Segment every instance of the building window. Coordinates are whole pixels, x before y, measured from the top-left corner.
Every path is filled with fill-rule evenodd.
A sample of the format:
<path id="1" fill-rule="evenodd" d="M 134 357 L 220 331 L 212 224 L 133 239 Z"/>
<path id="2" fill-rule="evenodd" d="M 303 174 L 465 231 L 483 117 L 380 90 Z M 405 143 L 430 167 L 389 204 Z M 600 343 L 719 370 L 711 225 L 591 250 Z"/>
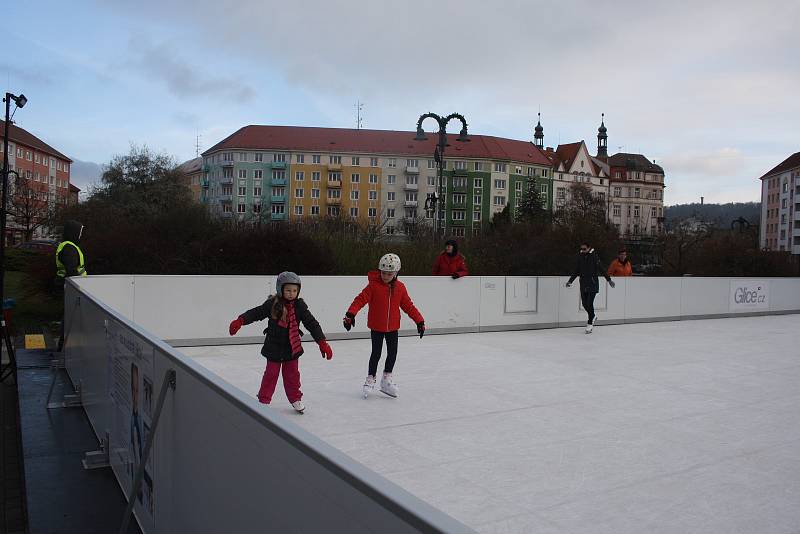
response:
<path id="1" fill-rule="evenodd" d="M 453 193 L 452 198 L 453 204 L 457 204 L 462 205 L 464 204 L 466 199 L 466 195 L 463 193 Z"/>
<path id="2" fill-rule="evenodd" d="M 417 185 L 418 183 L 418 176 L 416 175 L 410 175 L 406 176 L 406 184 L 409 185 Z"/>
<path id="3" fill-rule="evenodd" d="M 395 192 L 391 191 L 387 192 L 387 201 L 395 201 Z"/>
<path id="4" fill-rule="evenodd" d="M 238 161 L 243 162 L 247 162 L 248 160 L 248 154 L 245 152 L 239 152 L 238 151 L 237 156 Z"/>
<path id="5" fill-rule="evenodd" d="M 358 208 L 356 207 L 351 207 L 350 210 L 350 216 L 354 218 L 358 217 Z"/>
<path id="6" fill-rule="evenodd" d="M 545 195 L 547 195 L 548 192 L 548 188 L 547 184 L 539 184 L 539 190 L 540 194 Z"/>
<path id="7" fill-rule="evenodd" d="M 272 171 L 272 179 L 275 180 L 285 180 L 286 175 L 286 171 L 280 170 L 276 170 Z"/>
<path id="8" fill-rule="evenodd" d="M 504 206 L 506 202 L 506 201 L 505 197 L 501 196 L 495 196 L 494 198 L 494 202 L 493 202 L 495 206 Z"/>
<path id="9" fill-rule="evenodd" d="M 246 194 L 246 187 L 240 187 L 242 186 L 238 187 L 238 195 L 241 196 L 245 196 Z"/>
<path id="10" fill-rule="evenodd" d="M 481 211 L 475 210 L 477 211 L 473 211 L 473 221 L 480 221 L 481 219 Z"/>
<path id="11" fill-rule="evenodd" d="M 327 209 L 327 215 L 330 216 L 334 217 L 338 217 L 340 213 L 340 208 L 337 206 L 328 206 Z"/>
<path id="12" fill-rule="evenodd" d="M 633 214 L 634 218 L 636 218 L 640 217 L 640 206 L 636 205 L 634 207 Z M 636 233 L 638 233 L 637 231 Z"/>
<path id="13" fill-rule="evenodd" d="M 304 171 L 297 171 L 296 174 L 296 181 L 304 181 Z"/>
<path id="14" fill-rule="evenodd" d="M 352 173 L 354 174 L 351 174 L 351 183 L 359 183 L 360 181 L 360 174 L 356 173 Z"/>
<path id="15" fill-rule="evenodd" d="M 372 184 L 376 184 L 379 182 L 378 175 L 376 174 L 370 174 L 369 177 L 369 183 Z"/>
<path id="16" fill-rule="evenodd" d="M 277 186 L 279 187 L 272 187 L 272 196 L 277 197 L 285 196 L 285 187 Z"/>
<path id="17" fill-rule="evenodd" d="M 387 184 L 395 184 L 396 182 L 396 175 L 388 175 L 387 178 Z"/>
<path id="18" fill-rule="evenodd" d="M 495 163 L 494 167 L 494 171 L 497 172 L 501 172 L 503 173 L 507 172 L 507 164 L 503 163 Z"/>
<path id="19" fill-rule="evenodd" d="M 416 192 L 406 192 L 405 195 L 405 200 L 408 202 L 415 202 L 418 200 L 418 196 Z"/>
<path id="20" fill-rule="evenodd" d="M 282 204 L 272 204 L 271 207 L 271 213 L 277 215 L 284 214 L 285 212 L 285 206 Z"/>
<path id="21" fill-rule="evenodd" d="M 341 172 L 330 171 L 328 174 L 328 182 L 340 182 L 341 180 Z"/>
<path id="22" fill-rule="evenodd" d="M 351 156 L 351 165 L 354 166 L 360 166 L 360 157 L 353 156 L 352 158 Z"/>
<path id="23" fill-rule="evenodd" d="M 482 196 L 479 194 L 475 194 L 474 197 L 474 204 L 479 205 L 480 205 L 482 200 Z"/>
<path id="24" fill-rule="evenodd" d="M 238 204 L 237 205 L 237 213 L 243 214 L 241 213 L 246 213 L 246 206 L 244 203 L 240 203 Z"/>
<path id="25" fill-rule="evenodd" d="M 393 235 L 395 232 L 395 227 L 393 226 L 388 226 L 387 224 L 386 229 L 386 234 L 389 235 Z"/>
<path id="26" fill-rule="evenodd" d="M 377 194 L 378 192 L 374 190 L 370 190 L 368 193 L 369 197 L 369 200 L 377 200 Z"/>
<path id="27" fill-rule="evenodd" d="M 247 177 L 247 171 L 243 169 L 240 169 L 238 172 L 238 177 L 244 179 L 248 178 Z"/>
<path id="28" fill-rule="evenodd" d="M 263 177 L 263 171 L 261 170 L 254 170 L 253 173 L 253 178 L 257 180 L 261 180 Z"/>
<path id="29" fill-rule="evenodd" d="M 386 212 L 387 214 L 387 218 L 391 219 L 395 217 L 395 208 L 387 208 Z"/>
<path id="30" fill-rule="evenodd" d="M 654 219 L 657 215 L 657 208 L 655 207 L 651 207 L 651 217 L 654 217 Z"/>
<path id="31" fill-rule="evenodd" d="M 273 162 L 284 163 L 286 162 L 286 155 L 281 153 L 277 153 L 273 155 Z"/>
<path id="32" fill-rule="evenodd" d="M 327 192 L 327 198 L 330 199 L 337 199 L 341 198 L 341 190 L 337 189 L 328 189 Z"/>
<path id="33" fill-rule="evenodd" d="M 466 162 L 464 161 L 454 161 L 453 164 L 454 169 L 461 170 L 466 170 Z"/>
<path id="34" fill-rule="evenodd" d="M 522 191 L 522 185 L 523 185 L 521 181 L 517 181 L 515 184 L 515 190 L 517 193 L 521 193 Z"/>
<path id="35" fill-rule="evenodd" d="M 377 216 L 377 208 L 368 208 L 368 217 L 373 218 Z"/>
<path id="36" fill-rule="evenodd" d="M 412 219 L 416 219 L 417 217 L 417 212 L 416 208 L 405 208 L 405 214 L 406 218 Z"/>
<path id="37" fill-rule="evenodd" d="M 358 200 L 359 198 L 359 191 L 357 190 L 352 190 L 350 193 L 350 199 L 353 200 Z"/>
<path id="38" fill-rule="evenodd" d="M 613 210 L 612 212 L 614 217 L 621 217 L 621 205 L 615 204 L 613 206 Z"/>
<path id="39" fill-rule="evenodd" d="M 262 187 L 260 186 L 255 186 L 253 190 L 253 193 L 254 197 L 260 197 L 262 194 Z"/>
<path id="40" fill-rule="evenodd" d="M 481 171 L 483 170 L 483 166 L 482 162 L 477 162 L 477 161 L 473 164 L 475 172 L 476 171 Z"/>
<path id="41" fill-rule="evenodd" d="M 387 164 L 388 167 L 393 168 L 397 166 L 396 163 L 396 159 L 394 158 L 389 158 Z"/>
<path id="42" fill-rule="evenodd" d="M 419 167 L 419 164 L 417 159 L 407 159 L 406 162 L 406 166 L 408 167 L 415 168 Z"/>
<path id="43" fill-rule="evenodd" d="M 302 216 L 303 214 L 303 207 L 302 205 L 298 205 L 294 207 L 294 212 L 296 216 Z"/>
<path id="44" fill-rule="evenodd" d="M 622 195 L 622 188 L 618 186 L 615 186 L 613 190 L 613 195 L 616 197 L 621 197 Z"/>
<path id="45" fill-rule="evenodd" d="M 320 164 L 321 162 L 321 155 L 312 155 L 312 163 L 315 164 Z"/>
<path id="46" fill-rule="evenodd" d="M 320 189 L 314 188 L 312 188 L 311 191 L 311 198 L 314 199 L 319 199 L 320 197 Z"/>
<path id="47" fill-rule="evenodd" d="M 304 154 L 298 154 L 295 156 L 296 162 L 296 163 L 301 164 L 305 163 L 304 162 Z"/>
<path id="48" fill-rule="evenodd" d="M 296 189 L 295 190 L 295 198 L 303 198 L 304 196 L 304 189 L 302 188 L 298 188 Z"/>
<path id="49" fill-rule="evenodd" d="M 452 212 L 452 216 L 453 220 L 461 221 L 465 220 L 465 211 L 461 210 L 455 210 Z"/>
<path id="50" fill-rule="evenodd" d="M 329 157 L 329 163 L 332 164 L 341 164 L 341 156 L 338 156 L 332 155 L 330 156 Z"/>
<path id="51" fill-rule="evenodd" d="M 379 166 L 379 162 L 378 158 L 374 157 L 373 157 L 371 158 L 370 159 L 370 166 L 373 167 L 377 167 Z"/>
<path id="52" fill-rule="evenodd" d="M 254 214 L 260 214 L 261 212 L 261 204 L 259 203 L 257 203 L 253 205 L 252 210 Z"/>
<path id="53" fill-rule="evenodd" d="M 641 189 L 637 187 L 635 188 L 634 189 L 634 197 L 636 198 L 640 198 L 641 193 Z"/>
<path id="54" fill-rule="evenodd" d="M 311 215 L 319 215 L 320 213 L 320 206 L 318 205 L 312 205 L 311 208 Z"/>
<path id="55" fill-rule="evenodd" d="M 494 184 L 495 188 L 498 189 L 505 189 L 506 187 L 506 180 L 499 179 L 495 179 Z"/>
<path id="56" fill-rule="evenodd" d="M 434 186 L 435 188 L 436 177 L 434 176 L 428 176 L 427 179 L 427 185 L 430 186 Z"/>
<path id="57" fill-rule="evenodd" d="M 435 160 L 429 159 L 427 161 L 427 168 L 430 169 L 435 169 L 436 167 Z"/>
<path id="58" fill-rule="evenodd" d="M 263 162 L 263 154 L 261 153 L 255 153 L 254 156 L 254 161 L 257 162 Z"/>
<path id="59" fill-rule="evenodd" d="M 321 173 L 319 172 L 312 172 L 312 181 L 315 182 L 319 182 L 321 179 Z"/>

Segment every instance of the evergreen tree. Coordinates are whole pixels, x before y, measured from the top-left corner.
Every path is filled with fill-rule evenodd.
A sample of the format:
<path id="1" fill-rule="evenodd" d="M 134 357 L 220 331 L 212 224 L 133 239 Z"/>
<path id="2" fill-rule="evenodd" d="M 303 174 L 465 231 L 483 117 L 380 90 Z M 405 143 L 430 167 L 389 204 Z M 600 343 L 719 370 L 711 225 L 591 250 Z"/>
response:
<path id="1" fill-rule="evenodd" d="M 546 207 L 546 200 L 539 190 L 533 178 L 528 178 L 516 211 L 516 222 L 529 222 L 533 223 L 546 222 L 549 218 L 549 213 Z"/>

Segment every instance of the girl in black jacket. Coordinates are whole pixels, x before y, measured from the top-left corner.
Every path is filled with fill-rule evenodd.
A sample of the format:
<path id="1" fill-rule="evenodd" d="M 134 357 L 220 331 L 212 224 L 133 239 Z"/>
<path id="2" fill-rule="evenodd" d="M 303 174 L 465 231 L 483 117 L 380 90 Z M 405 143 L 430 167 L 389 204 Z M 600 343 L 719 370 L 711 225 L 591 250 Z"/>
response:
<path id="1" fill-rule="evenodd" d="M 264 332 L 266 336 L 261 352 L 268 360 L 257 397 L 260 403 L 270 404 L 277 382 L 278 377 L 282 372 L 285 391 L 289 401 L 297 412 L 302 413 L 305 408 L 302 399 L 298 359 L 303 353 L 301 341 L 302 334 L 299 329 L 300 322 L 308 329 L 317 343 L 324 358 L 331 360 L 333 353 L 318 322 L 310 312 L 304 300 L 298 297 L 301 285 L 300 278 L 293 272 L 283 272 L 276 279 L 276 295 L 272 295 L 261 305 L 247 311 L 230 323 L 229 334 L 234 336 L 243 325 L 268 318 L 268 325 Z"/>
<path id="2" fill-rule="evenodd" d="M 579 278 L 581 301 L 583 306 L 587 313 L 588 317 L 585 333 L 592 333 L 594 325 L 596 321 L 596 315 L 594 311 L 594 299 L 599 290 L 599 283 L 598 274 L 602 274 L 606 279 L 612 288 L 616 285 L 607 273 L 602 267 L 598 256 L 588 243 L 585 242 L 580 245 L 580 252 L 577 258 L 576 265 L 574 270 L 565 287 L 570 287 L 575 278 Z"/>

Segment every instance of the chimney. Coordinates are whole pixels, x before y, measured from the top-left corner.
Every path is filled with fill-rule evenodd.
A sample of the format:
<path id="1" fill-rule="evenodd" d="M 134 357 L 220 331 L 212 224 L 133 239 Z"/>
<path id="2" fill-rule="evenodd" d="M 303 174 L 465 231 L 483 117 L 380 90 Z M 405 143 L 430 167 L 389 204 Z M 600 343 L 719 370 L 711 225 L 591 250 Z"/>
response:
<path id="1" fill-rule="evenodd" d="M 546 147 L 546 151 L 548 152 L 552 152 L 554 151 L 553 147 Z"/>
<path id="2" fill-rule="evenodd" d="M 701 196 L 701 207 L 704 203 L 704 198 L 705 197 Z"/>

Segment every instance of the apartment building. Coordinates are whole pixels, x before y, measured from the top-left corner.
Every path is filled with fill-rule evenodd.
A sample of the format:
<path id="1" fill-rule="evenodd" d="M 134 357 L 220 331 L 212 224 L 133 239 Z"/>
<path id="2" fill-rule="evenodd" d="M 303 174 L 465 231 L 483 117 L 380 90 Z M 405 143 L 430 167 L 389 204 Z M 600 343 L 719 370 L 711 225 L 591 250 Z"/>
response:
<path id="1" fill-rule="evenodd" d="M 759 178 L 761 182 L 761 209 L 760 232 L 760 246 L 765 249 L 779 251 L 788 251 L 794 254 L 800 254 L 800 152 L 796 152 L 790 156 Z"/>
<path id="2" fill-rule="evenodd" d="M 8 216 L 5 240 L 9 244 L 16 244 L 28 239 L 46 236 L 50 229 L 41 225 L 41 221 L 47 217 L 57 204 L 65 204 L 69 201 L 70 167 L 72 160 L 23 128 L 10 123 L 8 150 L 9 170 L 17 173 L 18 178 L 11 173 L 8 184 L 9 200 L 7 204 Z M 0 157 L 2 157 L 3 141 L 6 123 L 0 119 Z"/>
<path id="3" fill-rule="evenodd" d="M 663 168 L 651 161 L 641 154 L 617 153 L 608 158 L 610 177 L 609 219 L 623 237 L 634 239 L 656 236 L 664 231 L 663 198 L 665 176 Z"/>
<path id="4" fill-rule="evenodd" d="M 540 148 L 530 142 L 471 134 L 469 142 L 458 142 L 452 137 L 445 153 L 446 168 L 440 183 L 434 158 L 436 139 L 432 134 L 426 141 L 415 141 L 415 132 L 349 129 L 252 125 L 244 127 L 203 153 L 202 187 L 206 190 L 205 201 L 211 210 L 224 218 L 257 219 L 275 221 L 325 215 L 345 215 L 379 226 L 388 234 L 406 233 L 415 224 L 433 224 L 433 213 L 425 209 L 425 200 L 435 191 L 444 197 L 444 209 L 439 212 L 446 234 L 458 236 L 479 232 L 482 226 L 509 203 L 514 207 L 526 184 L 531 183 L 551 197 L 551 162 Z"/>

